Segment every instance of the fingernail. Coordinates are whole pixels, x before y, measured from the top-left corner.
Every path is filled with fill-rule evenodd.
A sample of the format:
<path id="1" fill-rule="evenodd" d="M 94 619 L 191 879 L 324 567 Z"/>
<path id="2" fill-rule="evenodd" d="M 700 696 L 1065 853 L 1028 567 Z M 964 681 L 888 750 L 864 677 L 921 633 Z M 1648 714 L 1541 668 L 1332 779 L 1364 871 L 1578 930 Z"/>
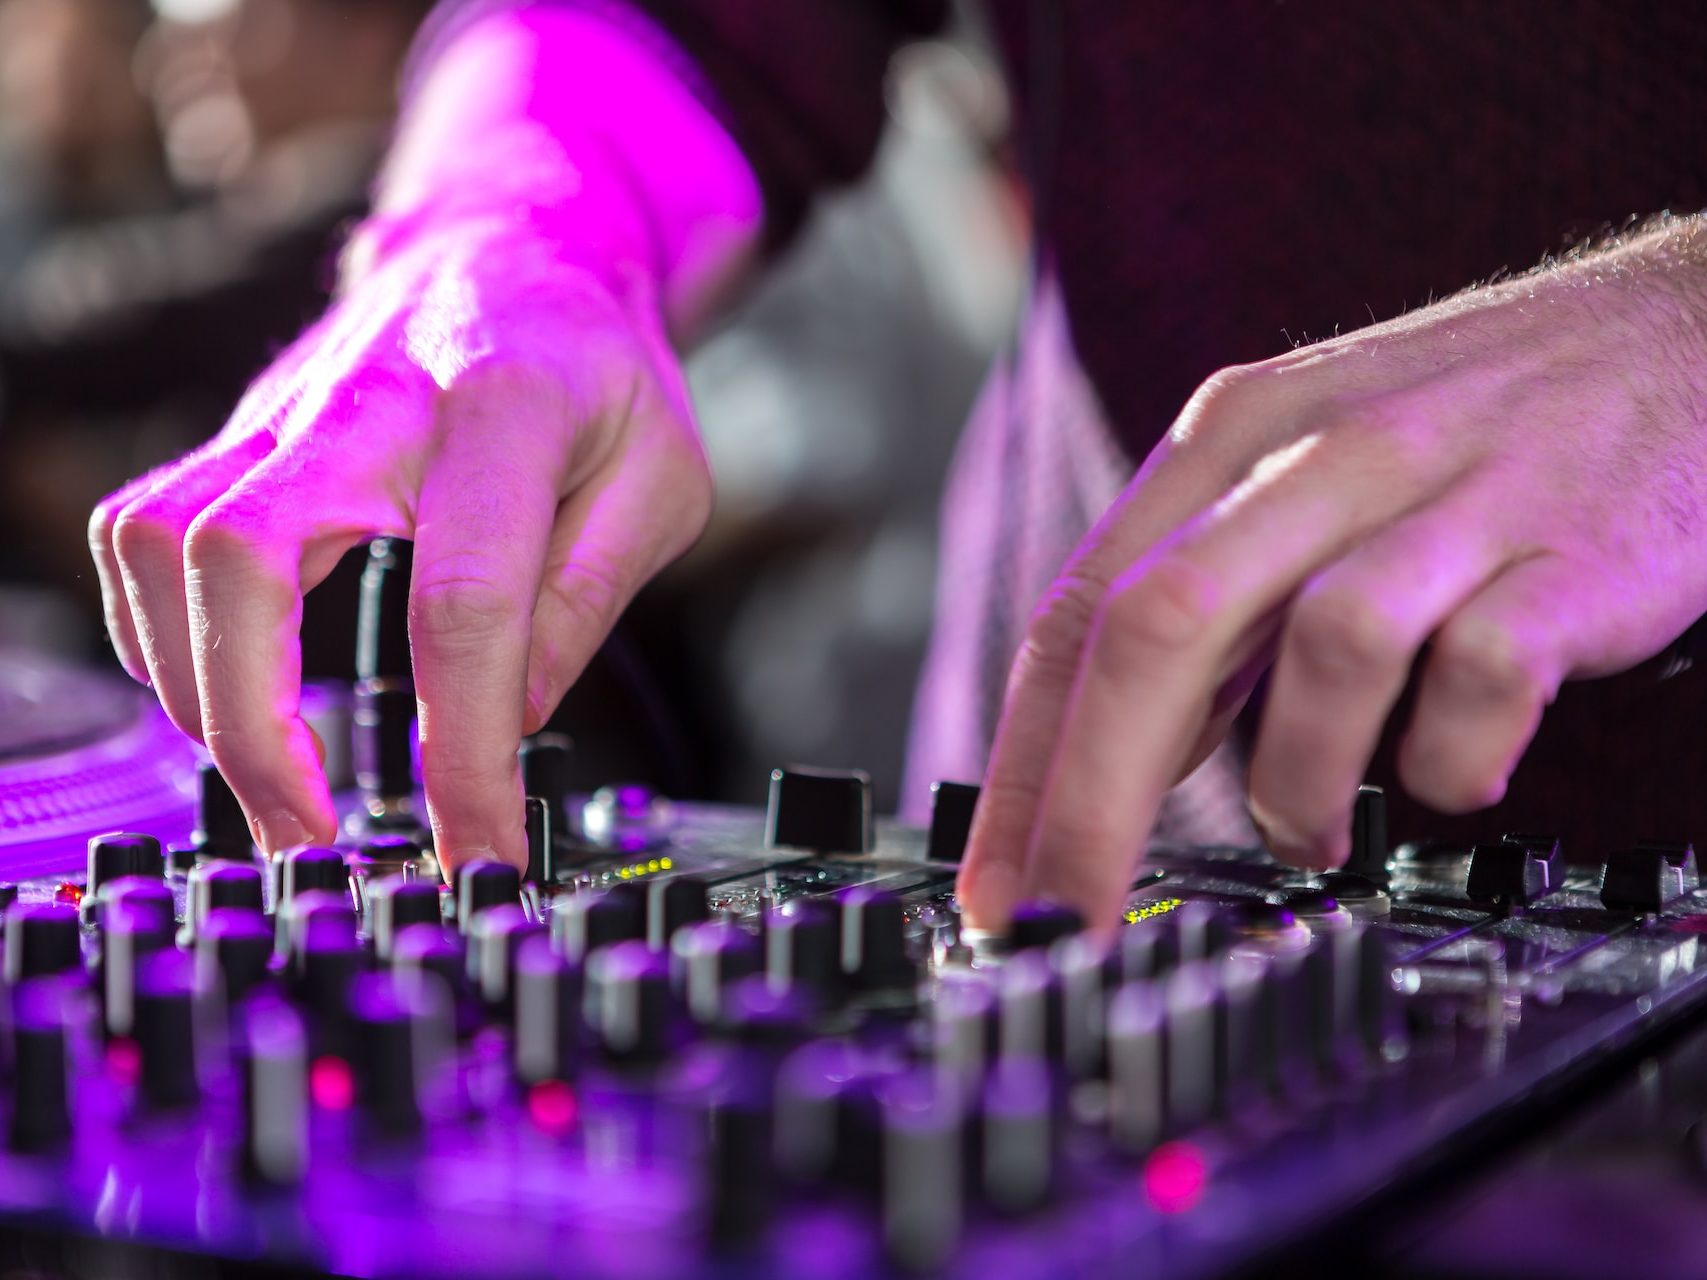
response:
<path id="1" fill-rule="evenodd" d="M 311 837 L 305 825 L 294 814 L 279 809 L 253 820 L 251 825 L 256 843 L 266 854 L 275 854 L 287 849 L 308 843 Z"/>

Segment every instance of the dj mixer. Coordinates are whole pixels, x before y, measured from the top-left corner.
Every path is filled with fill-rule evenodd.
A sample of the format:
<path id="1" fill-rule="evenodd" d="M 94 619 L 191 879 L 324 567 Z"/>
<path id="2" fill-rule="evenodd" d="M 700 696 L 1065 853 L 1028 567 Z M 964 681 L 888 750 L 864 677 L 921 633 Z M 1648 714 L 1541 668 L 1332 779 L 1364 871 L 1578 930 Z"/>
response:
<path id="1" fill-rule="evenodd" d="M 1351 861 L 1314 877 L 1278 865 L 1258 848 L 1152 848 L 1141 865 L 1113 941 L 1088 936 L 1070 911 L 1031 903 L 1001 937 L 963 928 L 952 889 L 977 790 L 944 782 L 925 830 L 874 820 L 869 782 L 857 772 L 777 769 L 765 812 L 671 801 L 631 784 L 575 795 L 562 786 L 569 743 L 546 735 L 525 745 L 530 864 L 467 863 L 447 886 L 418 820 L 407 673 L 388 666 L 373 624 L 354 695 L 317 703 L 335 757 L 354 760 L 340 845 L 263 860 L 220 774 L 194 757 L 141 692 L 23 662 L 4 681 L 22 699 L 92 707 L 76 732 L 17 732 L 0 747 L 4 999 L 0 999 L 0 1263 L 48 1274 L 340 1274 L 370 1276 L 785 1277 L 1261 1274 L 1347 1251 L 1389 1206 L 1456 1179 L 1707 1014 L 1707 975 L 1696 961 L 1707 909 L 1689 844 L 1641 839 L 1580 865 L 1551 834 L 1495 833 L 1478 845 L 1387 844 L 1380 791 L 1359 792 Z"/>

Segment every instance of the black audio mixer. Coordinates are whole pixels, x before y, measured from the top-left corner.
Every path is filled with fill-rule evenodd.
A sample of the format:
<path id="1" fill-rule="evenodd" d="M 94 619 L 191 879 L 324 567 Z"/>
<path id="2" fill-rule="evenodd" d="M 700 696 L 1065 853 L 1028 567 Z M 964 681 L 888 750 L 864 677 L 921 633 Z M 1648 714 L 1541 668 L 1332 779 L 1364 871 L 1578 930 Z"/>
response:
<path id="1" fill-rule="evenodd" d="M 670 803 L 633 786 L 533 804 L 533 874 L 476 862 L 445 887 L 421 844 L 393 830 L 264 864 L 215 772 L 204 767 L 199 830 L 92 838 L 81 873 L 24 880 L 5 890 L 5 1154 L 0 1157 L 0 1222 L 78 1247 L 78 1242 L 353 1275 L 801 1276 L 1105 1274 L 1141 1259 L 1145 1274 L 1191 1276 L 1259 1269 L 1477 1141 L 1492 1120 L 1511 1128 L 1572 1080 L 1694 1010 L 1707 995 L 1695 962 L 1703 909 L 1688 845 L 1635 843 L 1595 870 L 1567 869 L 1552 838 L 1514 834 L 1473 848 L 1384 847 L 1378 792 L 1359 797 L 1358 847 L 1347 870 L 1309 879 L 1241 849 L 1153 850 L 1112 948 L 1095 946 L 1059 908 L 1027 908 L 1004 939 L 967 936 L 950 891 L 972 791 L 943 786 L 929 832 L 872 823 L 868 785 L 856 774 L 778 770 L 768 814 Z M 528 776 L 547 781 L 559 743 L 530 746 Z M 352 829 L 372 811 L 350 796 Z"/>
<path id="2" fill-rule="evenodd" d="M 343 1274 L 364 1276 L 791 1277 L 1261 1274 L 1350 1248 L 1376 1212 L 1553 1120 L 1560 1103 L 1707 1014 L 1707 975 L 1696 961 L 1707 910 L 1688 843 L 1642 840 L 1571 865 L 1553 834 L 1494 833 L 1481 845 L 1388 844 L 1379 791 L 1359 793 L 1351 861 L 1318 877 L 1280 867 L 1257 848 L 1152 848 L 1109 945 L 1047 903 L 1023 907 L 1005 937 L 963 930 L 952 890 L 976 789 L 943 783 L 927 830 L 873 820 L 869 783 L 858 773 L 778 769 L 766 812 L 673 802 L 635 785 L 571 793 L 566 742 L 545 736 L 524 746 L 530 864 L 465 864 L 448 886 L 417 821 L 411 689 L 370 616 L 355 695 L 316 702 L 334 776 L 347 767 L 342 845 L 262 860 L 220 775 L 195 759 L 143 692 L 44 668 L 1 679 L 0 792 L 4 994 L 0 999 L 0 1266 L 50 1274 Z"/>

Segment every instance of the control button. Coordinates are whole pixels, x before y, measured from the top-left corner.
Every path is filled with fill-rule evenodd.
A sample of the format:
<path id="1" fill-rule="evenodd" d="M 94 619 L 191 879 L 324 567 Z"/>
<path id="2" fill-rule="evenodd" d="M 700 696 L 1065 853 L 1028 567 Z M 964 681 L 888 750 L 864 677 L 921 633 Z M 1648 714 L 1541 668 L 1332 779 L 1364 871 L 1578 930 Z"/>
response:
<path id="1" fill-rule="evenodd" d="M 437 885 L 428 881 L 389 876 L 367 885 L 368 924 L 377 957 L 382 960 L 390 960 L 395 938 L 405 929 L 414 925 L 439 925 L 443 923 L 442 895 Z"/>
<path id="2" fill-rule="evenodd" d="M 468 954 L 470 977 L 483 1004 L 496 1015 L 506 1015 L 512 1008 L 514 958 L 521 945 L 532 937 L 546 937 L 545 927 L 532 919 L 517 904 L 504 904 L 485 909 L 475 916 L 469 937 Z"/>
<path id="3" fill-rule="evenodd" d="M 1017 952 L 1034 948 L 1047 948 L 1059 939 L 1081 932 L 1084 926 L 1083 916 L 1072 908 L 1052 903 L 1039 901 L 1020 904 L 1014 909 L 1008 931 L 1008 944 L 1011 951 Z"/>
<path id="4" fill-rule="evenodd" d="M 24 1153 L 38 1153 L 61 1148 L 71 1137 L 68 1077 L 66 990 L 62 984 L 49 979 L 32 979 L 20 984 L 13 993 L 12 1078 L 13 1104 L 8 1139 L 11 1150 Z"/>
<path id="5" fill-rule="evenodd" d="M 1664 844 L 1657 842 L 1643 842 L 1630 849 L 1618 850 L 1609 855 L 1603 873 L 1600 892 L 1601 901 L 1607 909 L 1652 914 L 1663 910 L 1665 905 L 1699 886 L 1693 847 L 1689 843 Z"/>
<path id="6" fill-rule="evenodd" d="M 201 850 L 192 842 L 173 842 L 166 847 L 163 857 L 168 873 L 175 875 L 186 875 L 198 863 Z"/>
<path id="7" fill-rule="evenodd" d="M 105 883 L 98 894 L 95 914 L 98 920 L 111 907 L 121 904 L 146 913 L 151 925 L 163 941 L 172 941 L 176 917 L 176 901 L 172 890 L 158 877 L 128 876 Z"/>
<path id="8" fill-rule="evenodd" d="M 1055 1179 L 1057 1141 L 1053 1110 L 1053 1085 L 1047 1065 L 1035 1059 L 1005 1058 L 994 1067 L 984 1087 L 980 1119 L 981 1143 L 980 1183 L 985 1200 L 1000 1213 L 1021 1214 L 1040 1208 L 1051 1196 Z"/>
<path id="9" fill-rule="evenodd" d="M 857 884 L 839 893 L 841 964 L 843 973 L 855 989 L 863 992 L 890 991 L 913 988 L 917 981 L 917 969 L 906 949 L 904 907 L 900 897 L 883 890 Z"/>
<path id="10" fill-rule="evenodd" d="M 655 881 L 646 886 L 647 904 L 647 941 L 654 949 L 666 949 L 678 928 L 708 920 L 710 912 L 707 885 L 701 878 L 689 875 L 679 875 L 663 880 Z"/>
<path id="11" fill-rule="evenodd" d="M 297 894 L 308 891 L 321 891 L 348 897 L 350 875 L 343 853 L 333 848 L 309 847 L 288 854 L 283 858 L 280 886 L 282 903 L 289 903 Z"/>
<path id="12" fill-rule="evenodd" d="M 554 823 L 551 816 L 552 809 L 544 798 L 530 794 L 524 799 L 524 820 L 527 848 L 527 863 L 523 878 L 537 885 L 547 883 L 556 879 L 552 845 Z"/>
<path id="13" fill-rule="evenodd" d="M 707 1231 L 710 1243 L 720 1250 L 751 1245 L 765 1229 L 776 1210 L 775 1171 L 773 1156 L 774 1115 L 764 1091 L 753 1082 L 736 1078 L 708 1100 L 704 1114 L 706 1140 L 701 1180 L 707 1208 Z"/>
<path id="14" fill-rule="evenodd" d="M 1390 879 L 1388 868 L 1389 850 L 1387 828 L 1387 803 L 1383 788 L 1365 785 L 1358 788 L 1353 810 L 1350 854 L 1342 870 L 1360 877 L 1384 887 Z"/>
<path id="15" fill-rule="evenodd" d="M 431 975 L 447 998 L 456 1034 L 463 1037 L 473 1034 L 481 1022 L 481 1011 L 470 980 L 467 946 L 462 936 L 446 926 L 415 925 L 402 930 L 394 939 L 391 957 L 392 970 L 401 974 Z"/>
<path id="16" fill-rule="evenodd" d="M 307 912 L 293 934 L 293 946 L 288 959 L 287 982 L 292 996 L 310 1015 L 315 1054 L 345 1049 L 344 1029 L 349 985 L 364 967 L 364 956 L 354 932 L 353 920 L 337 909 Z"/>
<path id="17" fill-rule="evenodd" d="M 242 1119 L 240 1158 L 242 1174 L 249 1182 L 282 1187 L 298 1185 L 307 1171 L 309 1147 L 308 1048 L 304 1029 L 298 1014 L 285 1003 L 273 1001 L 254 1006 L 243 1020 L 238 1040 Z"/>
<path id="18" fill-rule="evenodd" d="M 877 1077 L 851 1046 L 843 1040 L 820 1040 L 806 1044 L 784 1061 L 778 1073 L 776 1092 L 776 1151 L 780 1170 L 794 1182 L 808 1186 L 825 1186 L 835 1182 L 867 1193 L 876 1189 L 882 1176 L 874 1094 Z"/>
<path id="19" fill-rule="evenodd" d="M 575 894 L 558 899 L 551 920 L 553 939 L 560 952 L 572 960 L 582 960 L 600 948 L 626 941 L 645 941 L 647 934 L 647 901 L 638 884 L 619 884 L 603 892 Z"/>
<path id="20" fill-rule="evenodd" d="M 412 685 L 362 681 L 355 687 L 353 718 L 353 752 L 356 780 L 371 821 L 380 825 L 414 825 L 415 751 L 417 700 Z"/>
<path id="21" fill-rule="evenodd" d="M 1179 943 L 1178 920 L 1170 913 L 1135 922 L 1119 931 L 1109 959 L 1112 981 L 1119 982 L 1157 978 L 1169 971 L 1179 960 Z"/>
<path id="22" fill-rule="evenodd" d="M 88 845 L 86 895 L 93 895 L 107 882 L 126 876 L 163 876 L 165 868 L 159 841 L 151 836 L 126 833 L 111 833 L 90 838 Z"/>
<path id="23" fill-rule="evenodd" d="M 1204 961 L 1184 964 L 1164 981 L 1163 994 L 1166 1022 L 1166 1116 L 1169 1129 L 1176 1132 L 1200 1126 L 1212 1118 L 1216 1110 L 1217 1014 L 1217 989 L 1213 967 Z"/>
<path id="24" fill-rule="evenodd" d="M 310 922 L 317 919 L 336 922 L 322 927 L 336 929 L 354 939 L 357 932 L 357 920 L 348 895 L 320 890 L 306 890 L 291 896 L 275 918 L 277 951 L 289 965 L 300 950 Z"/>
<path id="25" fill-rule="evenodd" d="M 190 933 L 193 938 L 212 911 L 223 909 L 252 912 L 258 915 L 264 911 L 264 886 L 260 873 L 255 867 L 236 863 L 211 863 L 195 867 L 190 873 L 187 892 Z"/>
<path id="26" fill-rule="evenodd" d="M 1308 886 L 1277 890 L 1267 896 L 1267 903 L 1281 907 L 1293 915 L 1312 918 L 1329 917 L 1340 914 L 1340 903 L 1329 889 L 1319 886 Z"/>
<path id="27" fill-rule="evenodd" d="M 13 903 L 6 913 L 4 975 L 8 983 L 15 984 L 29 978 L 79 972 L 82 968 L 81 935 L 77 911 L 66 904 L 39 903 Z"/>
<path id="28" fill-rule="evenodd" d="M 773 990 L 790 992 L 821 1007 L 837 1003 L 844 989 L 841 966 L 840 926 L 836 916 L 820 903 L 799 899 L 767 914 L 764 937 L 766 978 Z"/>
<path id="29" fill-rule="evenodd" d="M 395 1140 L 415 1136 L 422 1127 L 422 1086 L 441 1056 L 446 1009 L 443 1000 L 435 1001 L 432 993 L 438 989 L 394 973 L 363 974 L 351 984 L 348 998 L 351 1024 L 352 1062 L 356 1068 L 358 1096 L 369 1131 L 378 1138 Z"/>
<path id="30" fill-rule="evenodd" d="M 194 945 L 196 989 L 201 992 L 218 993 L 229 1005 L 241 1001 L 267 978 L 274 949 L 273 937 L 263 918 L 252 910 L 239 907 L 213 907 L 206 913 L 197 929 Z"/>
<path id="31" fill-rule="evenodd" d="M 642 784 L 630 783 L 600 788 L 583 806 L 580 817 L 581 830 L 586 840 L 604 847 L 626 852 L 639 852 L 666 843 L 675 824 L 674 808 L 669 801 Z"/>
<path id="32" fill-rule="evenodd" d="M 677 1030 L 669 982 L 668 963 L 664 956 L 641 943 L 623 942 L 597 950 L 588 958 L 586 1008 L 589 1022 L 606 1055 L 615 1062 L 643 1066 L 659 1063 L 672 1049 Z"/>
<path id="33" fill-rule="evenodd" d="M 245 814 L 231 789 L 214 765 L 204 762 L 198 769 L 197 825 L 192 837 L 204 857 L 248 861 L 254 854 L 253 838 Z"/>
<path id="34" fill-rule="evenodd" d="M 454 874 L 458 926 L 464 933 L 468 932 L 476 915 L 489 908 L 504 905 L 518 905 L 521 899 L 521 876 L 516 868 L 495 859 L 474 859 L 459 867 Z"/>
<path id="35" fill-rule="evenodd" d="M 524 941 L 517 952 L 514 964 L 515 1006 L 514 1060 L 518 1077 L 528 1085 L 547 1080 L 572 1080 L 578 1068 L 583 1044 L 582 1015 L 584 984 L 582 968 L 562 958 L 547 940 L 534 935 Z"/>
<path id="36" fill-rule="evenodd" d="M 932 1056 L 939 1070 L 969 1086 L 975 1086 L 984 1077 L 988 1063 L 993 1059 L 999 1033 L 999 1005 L 993 984 L 980 975 L 956 975 L 937 984 L 929 1010 L 929 1040 Z"/>
<path id="37" fill-rule="evenodd" d="M 164 951 L 149 957 L 139 968 L 134 995 L 134 1037 L 140 1056 L 139 1096 L 146 1108 L 164 1111 L 192 1105 L 199 1101 L 200 1091 L 193 1009 L 193 978 L 190 957 L 182 952 Z"/>
<path id="38" fill-rule="evenodd" d="M 1104 1030 L 1108 987 L 1113 959 L 1102 940 L 1080 933 L 1060 940 L 1050 949 L 1049 960 L 1058 993 L 1061 1061 L 1071 1079 L 1079 1080 L 1105 1077 L 1106 1069 Z"/>
<path id="39" fill-rule="evenodd" d="M 1014 956 L 1003 966 L 998 980 L 999 1022 L 999 1049 L 1001 1058 L 1042 1059 L 1054 1063 L 1060 1061 L 1063 1047 L 1060 1031 L 1060 990 L 1045 956 L 1034 950 Z"/>
<path id="40" fill-rule="evenodd" d="M 559 733 L 539 733 L 523 741 L 519 753 L 525 795 L 544 799 L 553 828 L 566 818 L 565 802 L 571 786 L 573 761 L 571 738 Z"/>
<path id="41" fill-rule="evenodd" d="M 962 1090 L 925 1072 L 913 1070 L 886 1083 L 880 1093 L 882 1176 L 881 1218 L 885 1248 L 890 1258 L 902 1267 L 921 1271 L 939 1267 L 949 1259 L 960 1238 L 964 1213 L 961 1194 L 966 1127 Z"/>
<path id="42" fill-rule="evenodd" d="M 1557 842 L 1551 837 L 1505 836 L 1498 844 L 1479 844 L 1471 850 L 1465 895 L 1473 902 L 1494 907 L 1523 906 L 1562 887 L 1564 867 Z"/>
<path id="43" fill-rule="evenodd" d="M 1269 1028 L 1265 981 L 1267 961 L 1261 957 L 1236 953 L 1223 957 L 1215 966 L 1215 1107 L 1218 1114 L 1234 1113 L 1259 1100 L 1267 1091 L 1269 1080 Z"/>
<path id="44" fill-rule="evenodd" d="M 723 922 L 704 921 L 685 926 L 674 933 L 671 940 L 671 973 L 675 989 L 696 1022 L 708 1026 L 718 1023 L 723 1015 L 725 989 L 740 979 L 760 973 L 764 966 L 763 949 L 757 938 L 735 925 Z"/>
<path id="45" fill-rule="evenodd" d="M 766 1076 L 772 1079 L 783 1056 L 802 1045 L 810 1035 L 811 1006 L 794 992 L 774 990 L 762 975 L 754 975 L 730 982 L 724 989 L 721 1015 L 716 1029 L 723 1038 L 760 1054 Z"/>
<path id="46" fill-rule="evenodd" d="M 772 770 L 765 831 L 766 847 L 790 847 L 822 853 L 867 853 L 873 848 L 872 798 L 870 777 L 863 772 L 798 767 Z"/>
<path id="47" fill-rule="evenodd" d="M 413 673 L 407 623 L 413 548 L 411 541 L 399 538 L 379 538 L 369 544 L 358 603 L 355 664 L 355 674 L 359 680 L 408 680 Z"/>
<path id="48" fill-rule="evenodd" d="M 1352 872 L 1337 871 L 1323 873 L 1316 878 L 1316 884 L 1321 890 L 1330 895 L 1352 916 L 1359 919 L 1376 918 L 1390 914 L 1391 900 L 1384 886 Z"/>
<path id="49" fill-rule="evenodd" d="M 146 958 L 167 948 L 171 942 L 170 929 L 162 930 L 158 912 L 147 904 L 120 901 L 104 904 L 101 914 L 100 988 L 105 1029 L 110 1036 L 129 1036 L 133 1029 L 134 999 L 139 972 Z"/>
<path id="50" fill-rule="evenodd" d="M 925 854 L 928 860 L 958 862 L 964 853 L 981 787 L 969 784 L 939 781 L 931 784 L 932 807 Z"/>

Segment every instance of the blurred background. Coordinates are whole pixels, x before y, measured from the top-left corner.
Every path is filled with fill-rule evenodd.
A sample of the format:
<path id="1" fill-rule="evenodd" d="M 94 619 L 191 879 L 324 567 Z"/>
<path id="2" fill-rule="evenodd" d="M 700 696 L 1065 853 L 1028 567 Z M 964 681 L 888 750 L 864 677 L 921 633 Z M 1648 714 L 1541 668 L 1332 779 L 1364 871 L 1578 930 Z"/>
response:
<path id="1" fill-rule="evenodd" d="M 888 133 L 867 183 L 832 198 L 738 310 L 689 357 L 689 376 L 719 482 L 719 511 L 702 545 L 645 592 L 553 724 L 574 738 L 581 786 L 635 777 L 685 797 L 760 800 L 771 765 L 800 762 L 868 768 L 882 809 L 896 801 L 908 711 L 933 607 L 937 495 L 962 420 L 991 358 L 1007 342 L 1026 272 L 1027 218 L 1003 150 L 1008 104 L 979 31 L 963 21 L 952 39 L 904 50 L 890 73 Z M 336 249 L 364 202 L 392 120 L 399 67 L 428 0 L 0 0 L 0 644 L 111 666 L 83 529 L 93 502 L 129 477 L 183 452 L 216 431 L 246 384 L 326 303 Z M 335 680 L 352 674 L 355 556 L 308 600 L 305 673 Z"/>

